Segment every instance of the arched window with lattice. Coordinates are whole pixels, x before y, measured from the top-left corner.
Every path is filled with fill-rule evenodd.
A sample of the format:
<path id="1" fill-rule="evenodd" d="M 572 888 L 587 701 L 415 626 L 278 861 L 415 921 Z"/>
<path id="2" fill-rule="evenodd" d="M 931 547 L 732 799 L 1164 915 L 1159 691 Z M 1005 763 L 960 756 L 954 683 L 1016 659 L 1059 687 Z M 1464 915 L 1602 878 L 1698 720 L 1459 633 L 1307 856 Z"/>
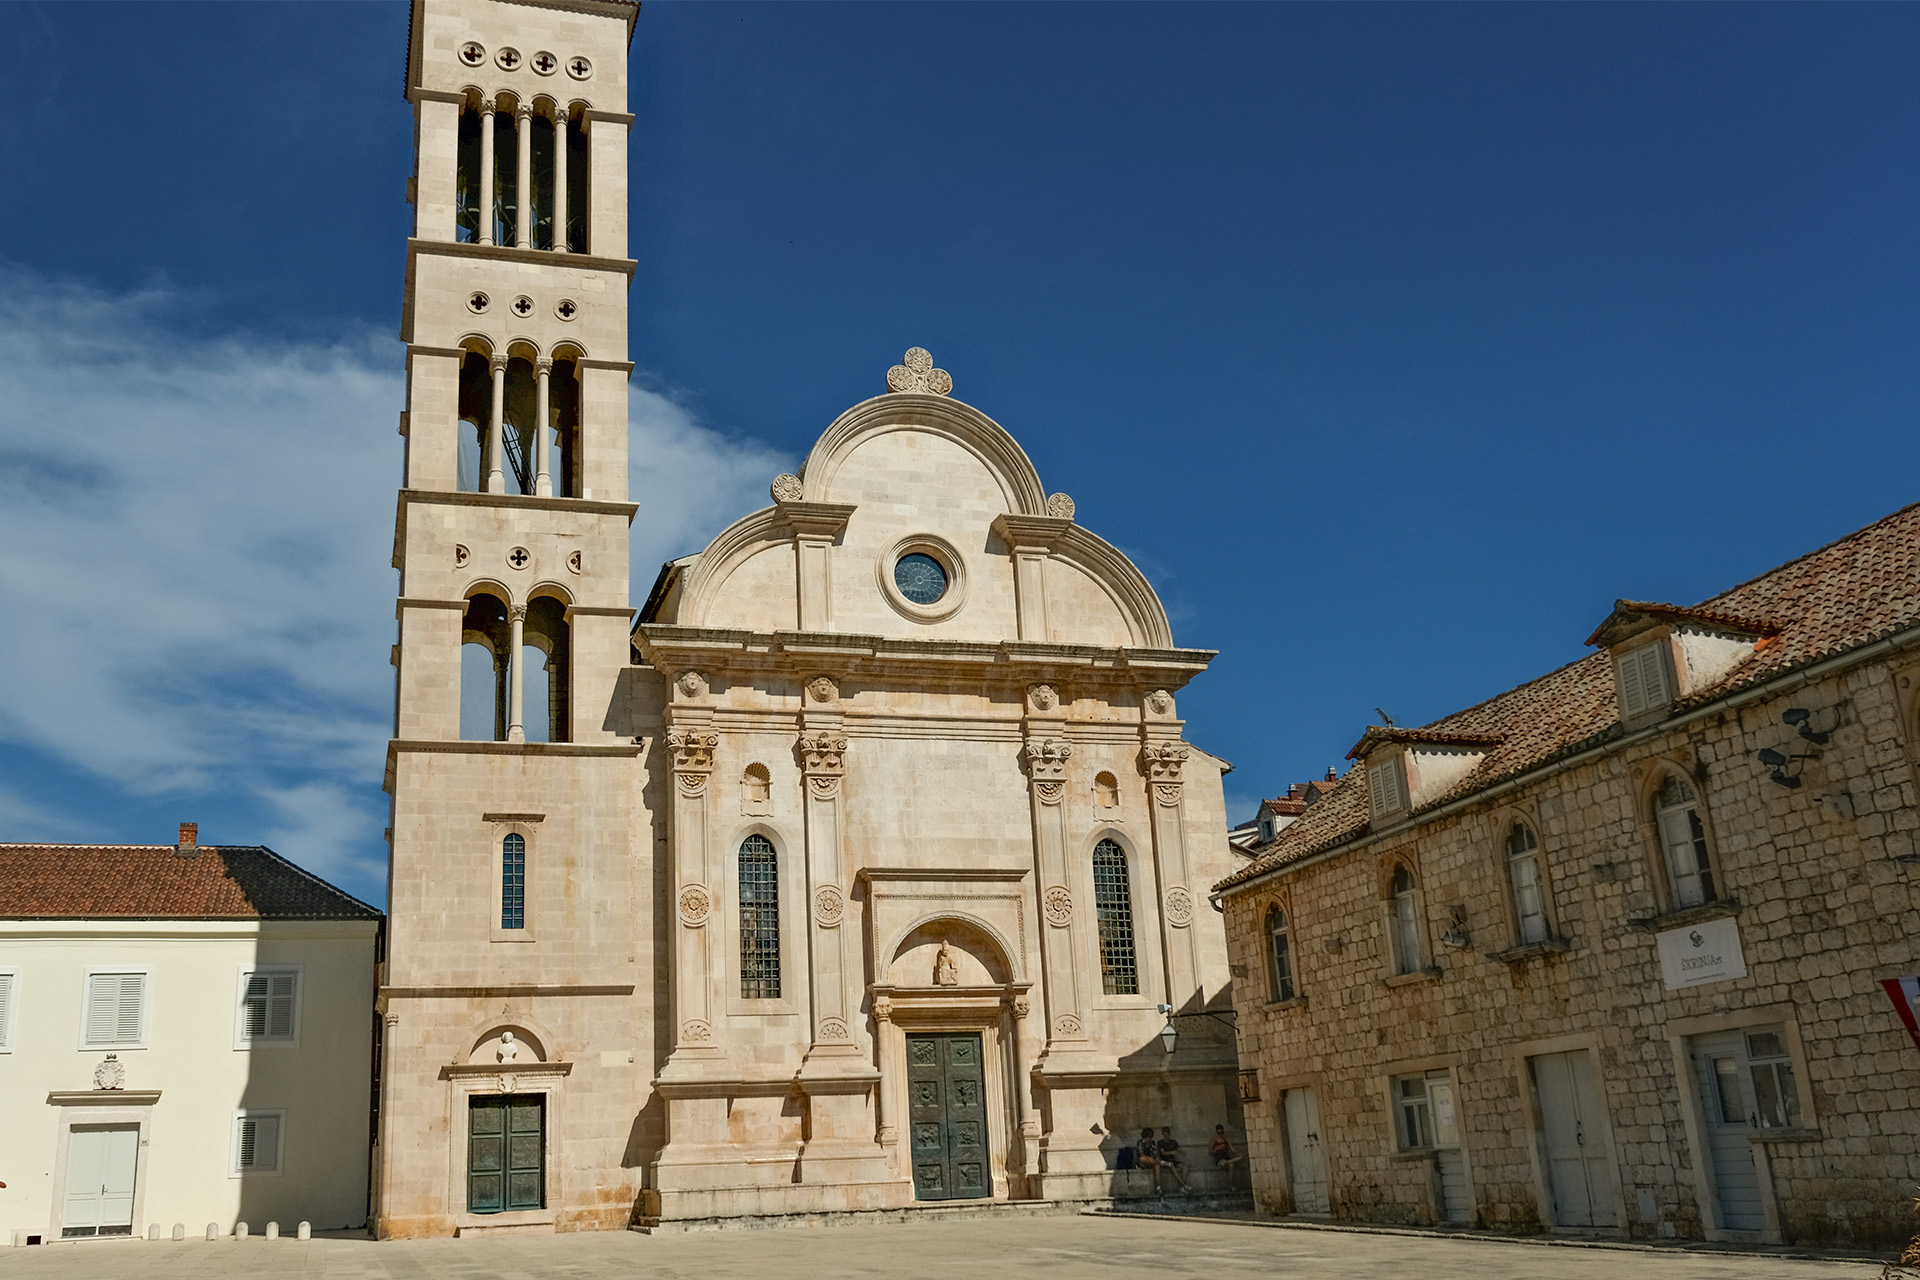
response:
<path id="1" fill-rule="evenodd" d="M 1103 839 L 1096 846 L 1093 857 L 1094 894 L 1104 994 L 1112 995 L 1131 995 L 1139 992 L 1138 969 L 1127 859 L 1124 850 L 1112 839 Z"/>
<path id="2" fill-rule="evenodd" d="M 776 849 L 766 837 L 756 834 L 748 836 L 740 846 L 738 864 L 739 936 L 741 996 L 747 999 L 778 999 L 781 994 L 781 953 L 779 907 L 778 863 Z"/>

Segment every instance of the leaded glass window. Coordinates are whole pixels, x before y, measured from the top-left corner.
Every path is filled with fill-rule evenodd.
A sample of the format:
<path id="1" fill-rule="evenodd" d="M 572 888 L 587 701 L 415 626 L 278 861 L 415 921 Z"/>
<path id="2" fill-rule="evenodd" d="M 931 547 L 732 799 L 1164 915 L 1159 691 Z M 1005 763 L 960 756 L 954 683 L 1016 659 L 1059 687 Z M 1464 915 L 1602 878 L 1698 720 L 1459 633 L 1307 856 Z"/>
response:
<path id="1" fill-rule="evenodd" d="M 918 605 L 931 605 L 938 602 L 946 593 L 948 586 L 948 576 L 944 567 L 933 557 L 921 552 L 913 552 L 901 557 L 894 566 L 895 585 L 906 599 Z"/>
<path id="2" fill-rule="evenodd" d="M 1125 852 L 1111 839 L 1098 842 L 1093 857 L 1093 881 L 1104 993 L 1110 995 L 1138 995 L 1139 988 L 1129 881 Z"/>
<path id="3" fill-rule="evenodd" d="M 740 847 L 738 867 L 739 897 L 739 938 L 741 965 L 741 997 L 749 999 L 775 999 L 781 996 L 781 977 L 777 855 L 773 845 L 763 835 L 749 835 Z"/>
<path id="4" fill-rule="evenodd" d="M 501 929 L 525 929 L 525 887 L 526 845 L 522 835 L 510 833 L 503 838 L 501 906 Z"/>

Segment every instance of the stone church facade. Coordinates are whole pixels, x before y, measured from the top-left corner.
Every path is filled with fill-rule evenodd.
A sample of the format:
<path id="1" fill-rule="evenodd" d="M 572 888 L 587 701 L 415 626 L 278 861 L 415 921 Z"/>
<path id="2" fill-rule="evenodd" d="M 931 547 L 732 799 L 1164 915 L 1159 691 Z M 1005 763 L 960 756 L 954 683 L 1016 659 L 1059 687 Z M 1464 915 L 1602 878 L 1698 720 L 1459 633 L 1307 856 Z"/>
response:
<path id="1" fill-rule="evenodd" d="M 405 306 L 409 380 L 394 561 L 401 574 L 395 735 L 386 766 L 393 813 L 389 943 L 381 977 L 382 1056 L 375 1170 L 376 1229 L 388 1237 L 512 1228 L 561 1230 L 893 1207 L 954 1199 L 1105 1199 L 1126 1190 L 1118 1152 L 1142 1125 L 1169 1126 L 1193 1152 L 1218 1122 L 1240 1136 L 1234 1045 L 1215 1014 L 1228 1004 L 1227 957 L 1204 890 L 1231 870 L 1218 759 L 1186 743 L 1175 697 L 1214 655 L 1176 646 L 1154 590 L 1125 555 L 1077 523 L 1004 427 L 952 396 L 952 379 L 917 348 L 885 374 L 885 390 L 828 425 L 800 469 L 700 553 L 667 565 L 637 617 L 628 596 L 626 248 L 626 53 L 638 7 L 609 0 L 415 0 L 408 62 L 418 150 Z M 1176 1053 L 1162 1048 L 1161 1028 L 1184 1016 Z"/>

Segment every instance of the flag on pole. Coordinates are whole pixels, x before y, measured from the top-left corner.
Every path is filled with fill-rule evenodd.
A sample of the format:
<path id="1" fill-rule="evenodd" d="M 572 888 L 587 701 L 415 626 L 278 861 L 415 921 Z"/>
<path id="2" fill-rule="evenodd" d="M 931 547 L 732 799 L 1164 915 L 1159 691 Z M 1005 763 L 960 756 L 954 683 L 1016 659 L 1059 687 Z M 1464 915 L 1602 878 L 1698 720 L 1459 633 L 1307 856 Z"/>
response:
<path id="1" fill-rule="evenodd" d="M 1920 1004 L 1920 977 L 1906 977 L 1882 980 L 1882 984 L 1915 1044 L 1920 1048 L 1920 1020 L 1916 1016 L 1916 1006 Z"/>

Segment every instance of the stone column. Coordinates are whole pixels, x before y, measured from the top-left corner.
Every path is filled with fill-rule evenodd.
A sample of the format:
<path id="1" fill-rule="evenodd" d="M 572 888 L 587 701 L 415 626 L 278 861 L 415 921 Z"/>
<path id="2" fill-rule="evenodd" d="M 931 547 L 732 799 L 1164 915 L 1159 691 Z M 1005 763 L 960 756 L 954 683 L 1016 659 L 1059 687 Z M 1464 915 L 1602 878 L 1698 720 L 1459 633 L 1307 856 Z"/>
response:
<path id="1" fill-rule="evenodd" d="M 558 252 L 567 252 L 568 184 L 567 160 L 568 116 L 565 108 L 555 107 L 555 129 L 553 225 L 552 248 Z"/>
<path id="2" fill-rule="evenodd" d="M 1180 722 L 1154 718 L 1172 716 L 1173 698 L 1163 689 L 1147 696 L 1140 765 L 1147 782 L 1159 906 L 1160 929 L 1168 1004 L 1179 1010 L 1199 992 L 1198 962 L 1191 929 L 1195 908 L 1184 838 L 1183 767 L 1190 750 L 1180 739 Z"/>
<path id="3" fill-rule="evenodd" d="M 525 740 L 523 724 L 523 685 L 524 675 L 522 655 L 524 634 L 524 623 L 527 611 L 525 606 L 514 606 L 509 609 L 510 629 L 509 671 L 508 680 L 509 708 L 506 741 L 522 744 Z"/>
<path id="4" fill-rule="evenodd" d="M 893 1060 L 893 1037 L 891 1026 L 893 1008 L 891 998 L 879 995 L 872 1003 L 876 1056 L 875 1060 L 881 1077 L 880 1083 L 875 1092 L 876 1142 L 885 1147 L 896 1147 L 898 1143 L 898 1130 L 888 1109 L 888 1091 L 887 1082 L 896 1078 L 899 1066 Z"/>
<path id="5" fill-rule="evenodd" d="M 481 146 L 479 202 L 476 242 L 483 245 L 493 245 L 495 185 L 495 118 L 498 104 L 494 98 L 488 97 L 481 100 Z"/>
<path id="6" fill-rule="evenodd" d="M 671 954 L 675 1029 L 674 1060 L 721 1057 L 717 1035 L 724 1022 L 717 1016 L 713 930 L 709 927 L 714 905 L 715 868 L 710 843 L 710 779 L 719 736 L 712 729 L 712 707 L 702 705 L 709 686 L 701 673 L 688 671 L 676 679 L 665 744 L 672 753 L 673 780 L 670 837 L 676 926 Z"/>
<path id="7" fill-rule="evenodd" d="M 536 362 L 537 391 L 536 406 L 536 444 L 537 466 L 534 492 L 536 496 L 553 496 L 550 472 L 550 378 L 553 360 L 543 357 Z"/>
<path id="8" fill-rule="evenodd" d="M 488 447 L 489 452 L 486 491 L 490 493 L 505 493 L 505 485 L 503 465 L 504 453 L 504 419 L 505 377 L 509 358 L 503 354 L 494 354 L 490 361 L 492 380 L 492 398 Z"/>
<path id="9" fill-rule="evenodd" d="M 520 248 L 532 248 L 531 133 L 530 124 L 533 112 L 531 104 L 521 101 L 516 110 L 517 172 L 515 243 Z"/>
<path id="10" fill-rule="evenodd" d="M 1050 685 L 1040 684 L 1029 687 L 1023 756 L 1029 780 L 1036 874 L 1042 920 L 1041 947 L 1044 977 L 1043 1004 L 1049 1053 L 1056 1042 L 1086 1042 L 1081 977 L 1076 962 L 1087 912 L 1075 909 L 1068 866 L 1068 840 L 1064 805 L 1067 764 L 1073 748 L 1064 738 L 1065 722 L 1057 692 Z"/>

